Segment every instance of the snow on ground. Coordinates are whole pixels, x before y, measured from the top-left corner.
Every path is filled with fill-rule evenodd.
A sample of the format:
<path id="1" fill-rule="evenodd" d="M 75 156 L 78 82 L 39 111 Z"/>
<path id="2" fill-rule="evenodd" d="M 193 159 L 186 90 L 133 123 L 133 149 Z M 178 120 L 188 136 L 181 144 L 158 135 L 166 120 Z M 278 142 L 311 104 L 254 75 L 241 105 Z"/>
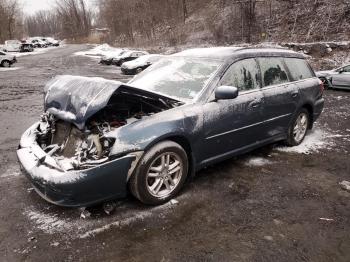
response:
<path id="1" fill-rule="evenodd" d="M 173 202 L 171 201 L 163 205 L 154 207 L 150 207 L 143 210 L 139 210 L 134 208 L 127 203 L 125 203 L 118 207 L 115 213 L 111 216 L 94 218 L 93 216 L 84 219 L 77 213 L 75 217 L 74 216 L 69 218 L 65 217 L 63 213 L 53 213 L 46 209 L 38 210 L 34 207 L 27 208 L 23 213 L 31 222 L 35 228 L 40 230 L 47 234 L 66 233 L 73 239 L 82 238 L 87 238 L 114 228 L 121 228 L 125 226 L 129 226 L 148 218 L 155 218 L 166 215 L 174 210 L 178 205 L 179 201 L 177 200 Z M 180 198 L 187 197 L 185 196 L 181 196 Z M 77 209 L 78 212 L 81 212 Z"/>
<path id="2" fill-rule="evenodd" d="M 259 157 L 253 157 L 249 159 L 244 163 L 245 166 L 252 167 L 261 167 L 267 165 L 274 163 L 273 162 L 265 158 Z"/>
<path id="3" fill-rule="evenodd" d="M 14 71 L 19 69 L 22 67 L 12 67 L 6 68 L 0 67 L 0 72 L 7 71 Z"/>
<path id="4" fill-rule="evenodd" d="M 8 54 L 12 54 L 16 56 L 17 57 L 21 57 L 25 56 L 41 54 L 51 51 L 51 50 L 63 47 L 64 46 L 59 46 L 61 47 L 54 47 L 40 48 L 33 49 L 35 50 L 32 52 L 27 52 L 21 53 L 15 52 L 11 52 Z"/>
<path id="5" fill-rule="evenodd" d="M 28 210 L 23 213 L 28 217 L 28 218 L 36 224 L 36 227 L 46 233 L 50 234 L 59 233 L 70 232 L 74 225 L 74 223 L 64 219 L 60 219 L 58 215 L 57 214 L 53 214 L 53 215 L 43 213 L 43 212 L 31 210 Z"/>
<path id="6" fill-rule="evenodd" d="M 107 44 L 102 44 L 104 45 L 99 45 L 91 49 L 86 51 L 82 51 L 74 53 L 75 56 L 85 56 L 93 58 L 99 58 L 103 56 L 112 56 L 116 54 L 118 55 L 120 53 L 121 49 L 112 47 L 111 46 Z"/>
<path id="7" fill-rule="evenodd" d="M 314 152 L 318 152 L 321 149 L 327 148 L 332 146 L 333 142 L 328 138 L 332 137 L 326 132 L 320 129 L 315 129 L 311 131 L 310 131 L 305 138 L 305 139 L 300 145 L 292 147 L 282 146 L 276 147 L 276 150 L 283 152 L 295 153 L 306 154 L 310 154 Z"/>
<path id="8" fill-rule="evenodd" d="M 18 166 L 14 166 L 14 165 L 6 169 L 6 171 L 2 174 L 0 176 L 2 178 L 15 177 L 21 175 L 21 172 Z"/>

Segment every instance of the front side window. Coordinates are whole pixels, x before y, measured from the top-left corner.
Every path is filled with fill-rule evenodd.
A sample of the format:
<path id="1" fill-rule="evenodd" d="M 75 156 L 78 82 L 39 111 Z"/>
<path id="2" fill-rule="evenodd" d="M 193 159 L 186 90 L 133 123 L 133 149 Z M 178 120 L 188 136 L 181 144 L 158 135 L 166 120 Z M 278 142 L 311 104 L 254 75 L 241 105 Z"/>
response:
<path id="1" fill-rule="evenodd" d="M 285 58 L 285 62 L 294 80 L 296 81 L 305 79 L 312 78 L 314 75 L 307 63 L 304 59 L 292 58 Z"/>
<path id="2" fill-rule="evenodd" d="M 232 65 L 226 72 L 224 76 L 221 81 L 221 85 L 233 86 L 238 88 L 240 92 L 241 91 L 245 91 L 255 89 L 260 87 L 259 80 L 259 69 L 255 59 L 247 59 L 236 62 Z"/>
<path id="3" fill-rule="evenodd" d="M 263 82 L 264 86 L 271 86 L 281 84 L 288 82 L 288 78 L 286 69 L 281 58 L 275 58 L 272 57 L 268 58 L 259 58 L 258 60 L 260 65 L 262 77 Z"/>

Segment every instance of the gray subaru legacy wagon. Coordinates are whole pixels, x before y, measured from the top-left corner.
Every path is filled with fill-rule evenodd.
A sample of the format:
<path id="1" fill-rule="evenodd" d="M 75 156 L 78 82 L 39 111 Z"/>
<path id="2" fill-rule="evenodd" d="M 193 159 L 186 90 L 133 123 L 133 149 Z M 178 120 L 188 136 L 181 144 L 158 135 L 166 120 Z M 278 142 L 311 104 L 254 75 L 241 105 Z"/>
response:
<path id="1" fill-rule="evenodd" d="M 291 147 L 301 143 L 323 110 L 323 85 L 303 56 L 298 53 L 282 49 L 224 47 L 186 50 L 160 60 L 126 84 L 109 80 L 76 76 L 58 76 L 49 82 L 45 88 L 44 113 L 39 121 L 31 126 L 22 136 L 17 153 L 21 165 L 39 195 L 48 201 L 63 206 L 87 206 L 118 198 L 123 198 L 130 192 L 143 203 L 155 205 L 164 203 L 177 195 L 188 177 L 204 167 L 277 141 L 283 141 Z"/>

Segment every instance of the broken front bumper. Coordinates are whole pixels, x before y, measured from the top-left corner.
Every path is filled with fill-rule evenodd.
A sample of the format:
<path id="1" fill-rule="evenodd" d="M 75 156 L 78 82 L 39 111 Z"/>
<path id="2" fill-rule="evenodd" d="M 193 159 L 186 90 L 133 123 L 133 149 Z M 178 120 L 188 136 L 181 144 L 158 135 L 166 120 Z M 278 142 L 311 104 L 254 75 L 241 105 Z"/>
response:
<path id="1" fill-rule="evenodd" d="M 21 166 L 38 194 L 46 200 L 57 205 L 73 207 L 88 206 L 112 199 L 121 198 L 125 197 L 127 193 L 127 182 L 128 174 L 134 161 L 137 159 L 136 155 L 131 154 L 108 162 L 93 168 L 75 171 L 63 171 L 56 165 L 56 161 L 50 156 L 43 151 L 36 141 L 36 138 L 38 123 L 36 123 L 23 134 L 17 154 Z"/>

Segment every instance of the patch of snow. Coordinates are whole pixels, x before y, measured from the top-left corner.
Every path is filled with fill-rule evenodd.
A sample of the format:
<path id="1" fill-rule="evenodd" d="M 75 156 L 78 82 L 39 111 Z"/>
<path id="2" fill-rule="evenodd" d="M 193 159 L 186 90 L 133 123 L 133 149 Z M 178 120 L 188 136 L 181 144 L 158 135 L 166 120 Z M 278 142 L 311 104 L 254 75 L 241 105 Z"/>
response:
<path id="1" fill-rule="evenodd" d="M 175 205 L 179 204 L 179 201 L 175 199 L 171 199 L 173 200 L 170 200 L 170 204 Z"/>
<path id="2" fill-rule="evenodd" d="M 83 239 L 86 238 L 90 237 L 108 230 L 114 227 L 120 227 L 127 226 L 137 221 L 141 221 L 148 217 L 150 217 L 154 214 L 152 212 L 146 211 L 135 215 L 135 216 L 130 217 L 117 221 L 110 223 L 101 227 L 90 230 L 84 233 L 79 235 L 79 238 Z"/>
<path id="3" fill-rule="evenodd" d="M 321 149 L 326 148 L 332 145 L 332 142 L 328 140 L 329 136 L 329 134 L 324 131 L 320 129 L 315 129 L 310 132 L 309 132 L 305 138 L 305 139 L 300 145 L 292 147 L 281 146 L 276 148 L 278 151 L 285 152 L 293 153 L 306 154 L 310 154 L 314 152 L 318 152 L 320 148 Z"/>
<path id="4" fill-rule="evenodd" d="M 259 157 L 252 157 L 254 158 L 250 158 L 247 162 L 246 161 L 244 165 L 250 167 L 259 167 L 267 165 L 274 163 L 273 162 L 265 158 Z"/>
<path id="5" fill-rule="evenodd" d="M 0 177 L 3 178 L 12 177 L 16 177 L 20 175 L 21 173 L 21 172 L 18 166 L 10 166 Z"/>
<path id="6" fill-rule="evenodd" d="M 109 57 L 111 57 L 118 56 L 122 50 L 123 49 L 117 48 L 111 47 L 111 46 L 107 44 L 103 44 L 95 47 L 91 49 L 86 51 L 82 51 L 74 53 L 73 55 L 78 56 L 85 56 L 93 58 L 99 58 L 104 56 Z"/>
<path id="7" fill-rule="evenodd" d="M 348 181 L 342 181 L 340 184 L 341 188 L 345 190 L 350 191 L 350 182 Z"/>
<path id="8" fill-rule="evenodd" d="M 21 69 L 21 67 L 10 67 L 6 68 L 0 67 L 0 72 L 7 71 L 13 71 Z"/>
<path id="9" fill-rule="evenodd" d="M 30 210 L 28 210 L 23 213 L 28 217 L 28 218 L 36 224 L 37 228 L 48 234 L 61 233 L 65 233 L 70 232 L 74 225 L 73 223 L 59 218 L 58 215 L 54 214 L 53 215 L 41 213 L 41 212 Z"/>

